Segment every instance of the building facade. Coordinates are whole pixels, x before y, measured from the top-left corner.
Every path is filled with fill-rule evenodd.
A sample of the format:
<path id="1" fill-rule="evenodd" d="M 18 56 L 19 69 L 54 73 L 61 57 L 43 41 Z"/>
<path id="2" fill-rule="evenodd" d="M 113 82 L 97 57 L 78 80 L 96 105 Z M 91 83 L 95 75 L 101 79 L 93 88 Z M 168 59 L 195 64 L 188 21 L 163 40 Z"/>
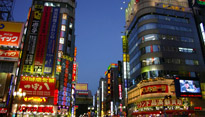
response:
<path id="1" fill-rule="evenodd" d="M 131 108 L 139 108 L 131 111 L 136 114 L 147 109 L 151 112 L 153 108 L 149 110 L 150 105 L 145 107 L 135 106 L 139 103 L 143 105 L 142 103 L 149 103 L 150 99 L 152 101 L 153 94 L 143 94 L 141 88 L 144 87 L 151 89 L 153 89 L 153 87 L 142 85 L 144 86 L 138 86 L 143 82 L 149 81 L 149 84 L 157 85 L 155 88 L 164 84 L 169 85 L 166 93 L 164 92 L 165 95 L 158 95 L 156 97 L 164 100 L 171 96 L 173 100 L 176 98 L 176 94 L 175 88 L 171 87 L 168 80 L 172 80 L 173 84 L 175 83 L 173 79 L 177 76 L 183 78 L 199 80 L 203 79 L 204 75 L 204 64 L 203 53 L 194 16 L 192 10 L 189 6 L 188 0 L 131 0 L 126 11 L 126 29 L 124 38 L 127 42 L 128 49 L 127 51 L 129 60 L 130 68 L 130 78 L 128 82 L 129 91 L 128 92 L 128 111 L 129 113 Z M 166 79 L 164 83 L 158 82 L 153 81 L 153 79 L 162 79 L 160 78 Z M 139 95 L 136 93 L 131 94 L 132 90 L 136 89 L 139 90 Z M 152 112 L 148 113 L 141 112 L 142 116 L 144 114 L 152 114 Z M 162 110 L 167 110 L 164 107 L 165 102 L 163 101 L 163 106 Z M 188 109 L 184 106 L 182 106 L 184 110 Z M 167 114 L 162 111 L 161 110 L 161 114 Z M 172 110 L 177 110 L 176 106 Z M 186 113 L 191 115 L 191 111 Z M 169 92 L 173 89 L 174 92 Z M 137 95 L 139 96 L 131 96 L 133 95 Z M 154 110 L 158 110 L 155 107 Z M 124 48 L 124 42 L 123 45 Z"/>
<path id="2" fill-rule="evenodd" d="M 16 81 L 16 88 L 14 94 L 14 101 L 12 107 L 12 115 L 33 115 L 44 116 L 69 115 L 74 114 L 75 96 L 75 85 L 77 77 L 76 49 L 75 46 L 75 26 L 74 28 L 75 20 L 75 8 L 76 4 L 75 0 L 64 0 L 60 1 L 56 0 L 33 0 L 32 5 L 30 9 L 28 17 L 28 21 L 26 24 L 26 31 L 22 43 L 23 48 L 21 56 L 21 62 L 19 68 L 19 75 Z"/>

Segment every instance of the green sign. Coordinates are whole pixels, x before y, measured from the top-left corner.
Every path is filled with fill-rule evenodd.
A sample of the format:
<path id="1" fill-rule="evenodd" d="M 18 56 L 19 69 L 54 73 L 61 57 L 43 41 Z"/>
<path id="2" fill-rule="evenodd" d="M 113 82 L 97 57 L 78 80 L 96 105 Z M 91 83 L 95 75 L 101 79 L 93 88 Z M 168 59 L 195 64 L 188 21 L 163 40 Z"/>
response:
<path id="1" fill-rule="evenodd" d="M 197 0 L 197 3 L 201 5 L 205 5 L 205 0 Z"/>

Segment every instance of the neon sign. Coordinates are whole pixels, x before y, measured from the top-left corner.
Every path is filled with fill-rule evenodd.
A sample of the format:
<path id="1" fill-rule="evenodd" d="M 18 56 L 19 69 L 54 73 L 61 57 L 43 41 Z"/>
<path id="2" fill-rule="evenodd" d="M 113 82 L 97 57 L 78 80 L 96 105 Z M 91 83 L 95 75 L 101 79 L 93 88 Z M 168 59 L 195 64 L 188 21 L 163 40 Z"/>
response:
<path id="1" fill-rule="evenodd" d="M 205 0 L 197 0 L 197 3 L 201 5 L 205 5 Z"/>
<path id="2" fill-rule="evenodd" d="M 26 102 L 47 102 L 47 98 L 45 97 L 25 97 L 24 100 Z"/>

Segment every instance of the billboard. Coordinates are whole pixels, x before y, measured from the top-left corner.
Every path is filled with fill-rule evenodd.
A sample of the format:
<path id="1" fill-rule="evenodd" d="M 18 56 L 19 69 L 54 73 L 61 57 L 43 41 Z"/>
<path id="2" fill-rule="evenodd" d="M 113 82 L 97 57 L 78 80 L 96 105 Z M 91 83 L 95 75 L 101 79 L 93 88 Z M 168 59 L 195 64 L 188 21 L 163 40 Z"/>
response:
<path id="1" fill-rule="evenodd" d="M 23 72 L 30 72 L 32 71 L 32 67 L 34 58 L 34 53 L 35 51 L 37 38 L 39 30 L 41 17 L 42 15 L 43 5 L 37 5 L 37 4 L 33 7 L 35 7 L 34 11 L 32 12 L 31 21 L 32 21 L 31 23 L 31 27 L 29 28 L 32 28 L 28 31 L 30 32 L 29 37 L 28 47 L 27 47 L 25 60 L 24 61 Z"/>
<path id="2" fill-rule="evenodd" d="M 14 46 L 18 47 L 21 41 L 22 36 L 24 27 L 24 23 L 14 22 L 8 22 L 0 21 L 0 45 L 10 46 Z"/>
<path id="3" fill-rule="evenodd" d="M 86 83 L 77 83 L 75 89 L 77 91 L 87 91 L 88 89 L 88 84 Z"/>
<path id="4" fill-rule="evenodd" d="M 58 23 L 60 8 L 56 7 L 58 8 L 53 8 L 52 13 L 52 17 L 50 26 L 50 30 L 49 34 L 48 43 L 46 56 L 45 65 L 44 73 L 51 73 L 52 71 L 54 56 L 54 52 L 56 40 L 57 36 L 56 38 L 57 33 Z"/>
<path id="5" fill-rule="evenodd" d="M 196 79 L 191 78 L 193 79 L 187 78 L 181 78 L 177 77 L 173 80 L 175 80 L 175 84 L 176 96 L 179 97 L 202 97 L 200 83 L 199 79 L 195 78 Z"/>
<path id="6" fill-rule="evenodd" d="M 23 91 L 25 91 L 27 96 L 41 96 L 50 97 L 54 96 L 54 92 L 55 88 L 56 80 L 55 78 L 39 77 L 23 76 L 21 76 L 20 80 L 20 84 L 19 88 L 22 88 Z"/>
<path id="7" fill-rule="evenodd" d="M 0 60 L 9 61 L 18 61 L 19 53 L 19 51 L 11 50 L 1 50 L 0 48 Z"/>
<path id="8" fill-rule="evenodd" d="M 46 7 L 48 6 L 44 7 L 44 11 L 42 16 L 40 28 L 39 35 L 37 43 L 37 45 L 35 59 L 35 66 L 38 65 L 38 66 L 42 66 L 43 64 L 45 49 L 47 37 L 49 24 L 49 21 L 51 13 L 51 7 Z M 39 71 L 38 69 L 37 71 Z"/>

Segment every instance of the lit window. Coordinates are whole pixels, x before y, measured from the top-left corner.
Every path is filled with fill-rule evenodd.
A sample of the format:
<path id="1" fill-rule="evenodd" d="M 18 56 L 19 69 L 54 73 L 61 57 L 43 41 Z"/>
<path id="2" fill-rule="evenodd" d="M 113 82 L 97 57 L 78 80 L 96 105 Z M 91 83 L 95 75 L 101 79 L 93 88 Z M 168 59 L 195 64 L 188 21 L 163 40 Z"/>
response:
<path id="1" fill-rule="evenodd" d="M 62 18 L 66 20 L 67 20 L 67 14 L 63 14 Z"/>
<path id="2" fill-rule="evenodd" d="M 60 40 L 59 44 L 60 42 L 60 44 L 64 44 L 64 38 L 61 37 Z"/>
<path id="3" fill-rule="evenodd" d="M 61 28 L 62 31 L 66 31 L 66 26 L 64 25 L 62 25 Z"/>

